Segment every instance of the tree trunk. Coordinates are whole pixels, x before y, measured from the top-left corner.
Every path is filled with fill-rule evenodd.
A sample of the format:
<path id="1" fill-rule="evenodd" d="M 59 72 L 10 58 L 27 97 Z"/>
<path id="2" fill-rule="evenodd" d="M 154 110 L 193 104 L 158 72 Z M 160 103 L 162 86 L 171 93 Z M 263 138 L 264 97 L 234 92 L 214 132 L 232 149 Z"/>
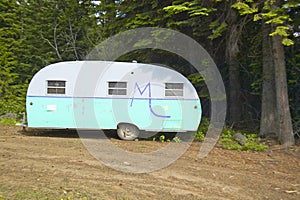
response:
<path id="1" fill-rule="evenodd" d="M 277 106 L 278 118 L 279 127 L 278 132 L 279 139 L 282 145 L 287 146 L 291 146 L 295 144 L 295 141 L 292 126 L 291 116 L 290 112 L 288 94 L 287 81 L 286 68 L 285 63 L 284 48 L 282 42 L 282 37 L 276 35 L 272 37 L 273 47 L 274 60 L 275 74 L 275 81 Z"/>
<path id="2" fill-rule="evenodd" d="M 240 30 L 242 29 L 239 27 L 243 25 L 237 23 L 237 17 L 235 11 L 231 10 L 227 37 L 226 50 L 226 60 L 229 70 L 229 88 L 228 92 L 229 116 L 229 120 L 232 124 L 237 123 L 241 121 L 242 113 L 241 90 L 240 73 L 240 69 L 238 60 L 238 56 L 239 50 L 238 43 L 240 35 Z"/>
<path id="3" fill-rule="evenodd" d="M 277 133 L 278 129 L 278 123 L 277 112 L 276 101 L 275 80 L 275 72 L 273 58 L 272 44 L 272 40 L 269 35 L 271 32 L 271 26 L 263 23 L 263 30 L 262 34 L 263 38 L 262 44 L 263 60 L 263 70 L 262 75 L 263 79 L 262 88 L 262 97 L 261 112 L 260 131 L 260 135 L 263 136 L 270 133 Z"/>

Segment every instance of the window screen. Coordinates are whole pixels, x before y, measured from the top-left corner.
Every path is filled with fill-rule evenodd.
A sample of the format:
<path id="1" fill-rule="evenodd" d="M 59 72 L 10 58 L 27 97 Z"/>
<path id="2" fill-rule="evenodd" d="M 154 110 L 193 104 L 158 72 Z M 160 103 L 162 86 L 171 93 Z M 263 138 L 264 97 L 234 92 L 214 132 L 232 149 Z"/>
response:
<path id="1" fill-rule="evenodd" d="M 113 81 L 115 82 L 108 82 L 108 94 L 111 95 L 126 95 L 127 93 L 127 82 L 117 82 Z"/>
<path id="2" fill-rule="evenodd" d="M 60 81 L 48 80 L 47 83 L 47 94 L 65 94 L 66 92 L 66 81 Z"/>
<path id="3" fill-rule="evenodd" d="M 165 96 L 183 96 L 183 83 L 165 83 Z"/>

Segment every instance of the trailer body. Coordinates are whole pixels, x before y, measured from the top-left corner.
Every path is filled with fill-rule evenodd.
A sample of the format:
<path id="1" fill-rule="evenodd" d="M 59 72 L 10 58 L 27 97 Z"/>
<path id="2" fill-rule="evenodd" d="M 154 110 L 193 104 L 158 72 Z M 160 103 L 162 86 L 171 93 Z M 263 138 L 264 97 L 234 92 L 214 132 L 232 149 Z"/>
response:
<path id="1" fill-rule="evenodd" d="M 194 131 L 198 128 L 201 118 L 201 103 L 196 91 L 192 84 L 181 74 L 171 69 L 165 67 L 149 64 L 119 62 L 97 61 L 70 61 L 52 64 L 44 68 L 37 72 L 30 82 L 26 99 L 26 106 L 28 127 L 36 128 L 61 129 L 117 129 L 120 124 L 130 124 L 135 126 L 138 130 L 155 131 Z"/>

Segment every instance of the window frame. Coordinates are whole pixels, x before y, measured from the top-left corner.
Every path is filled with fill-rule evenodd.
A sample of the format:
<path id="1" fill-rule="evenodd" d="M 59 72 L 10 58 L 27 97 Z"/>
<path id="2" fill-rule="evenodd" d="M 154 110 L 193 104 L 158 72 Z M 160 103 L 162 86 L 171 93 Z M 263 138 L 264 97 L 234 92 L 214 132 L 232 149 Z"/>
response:
<path id="1" fill-rule="evenodd" d="M 128 86 L 128 82 L 126 81 L 107 81 L 107 95 L 110 96 L 126 96 L 127 94 Z"/>
<path id="2" fill-rule="evenodd" d="M 67 81 L 65 80 L 46 80 L 46 94 L 49 95 L 66 95 L 67 89 Z M 52 90 L 53 90 L 54 88 L 55 92 L 50 92 L 49 89 Z M 63 92 L 57 92 L 62 89 Z M 53 85 L 52 83 L 53 81 Z M 49 84 L 50 83 L 52 84 Z M 60 85 L 61 84 L 63 85 Z"/>
<path id="3" fill-rule="evenodd" d="M 182 82 L 165 82 L 164 85 L 165 86 L 164 89 L 164 93 L 165 97 L 183 97 L 184 95 L 184 83 Z"/>

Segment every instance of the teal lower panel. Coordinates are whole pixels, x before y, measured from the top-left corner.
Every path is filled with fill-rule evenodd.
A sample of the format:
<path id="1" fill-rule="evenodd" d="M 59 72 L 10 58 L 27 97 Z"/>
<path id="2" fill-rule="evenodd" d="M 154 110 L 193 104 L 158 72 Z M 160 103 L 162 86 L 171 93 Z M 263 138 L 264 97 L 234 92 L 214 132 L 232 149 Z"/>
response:
<path id="1" fill-rule="evenodd" d="M 75 127 L 73 113 L 73 98 L 58 98 L 36 97 L 27 97 L 26 105 L 27 115 L 28 127 L 38 127 L 61 128 L 71 128 Z"/>
<path id="2" fill-rule="evenodd" d="M 200 101 L 194 100 L 176 100 L 152 99 L 151 101 L 148 99 L 131 99 L 83 98 L 42 97 L 27 97 L 27 101 L 26 105 L 27 109 L 27 118 L 29 127 L 62 128 L 105 129 L 116 129 L 118 123 L 122 122 L 134 124 L 142 130 L 163 130 L 174 131 L 197 130 L 201 117 L 201 108 Z"/>

